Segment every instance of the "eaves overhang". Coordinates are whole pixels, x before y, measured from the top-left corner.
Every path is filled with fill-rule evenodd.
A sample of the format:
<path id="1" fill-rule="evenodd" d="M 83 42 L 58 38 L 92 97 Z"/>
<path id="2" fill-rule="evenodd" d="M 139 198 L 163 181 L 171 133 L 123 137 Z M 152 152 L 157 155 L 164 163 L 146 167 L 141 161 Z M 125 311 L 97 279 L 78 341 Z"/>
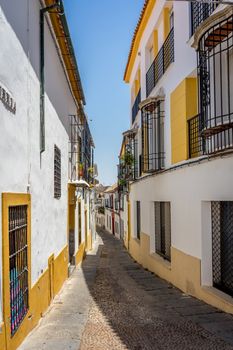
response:
<path id="1" fill-rule="evenodd" d="M 82 85 L 80 76 L 77 62 L 73 46 L 69 30 L 64 10 L 63 0 L 59 0 L 60 4 L 59 9 L 51 11 L 49 14 L 50 19 L 57 42 L 59 46 L 60 51 L 65 67 L 66 71 L 72 91 L 78 105 L 80 106 L 86 104 L 85 98 Z M 50 6 L 52 5 L 57 1 L 53 0 L 44 0 L 45 6 Z"/>
<path id="2" fill-rule="evenodd" d="M 145 30 L 147 24 L 149 20 L 154 7 L 156 2 L 156 0 L 145 0 L 145 2 L 142 10 L 135 30 L 134 33 L 129 53 L 124 75 L 124 82 L 129 83 L 133 67 L 138 51 L 142 36 Z"/>

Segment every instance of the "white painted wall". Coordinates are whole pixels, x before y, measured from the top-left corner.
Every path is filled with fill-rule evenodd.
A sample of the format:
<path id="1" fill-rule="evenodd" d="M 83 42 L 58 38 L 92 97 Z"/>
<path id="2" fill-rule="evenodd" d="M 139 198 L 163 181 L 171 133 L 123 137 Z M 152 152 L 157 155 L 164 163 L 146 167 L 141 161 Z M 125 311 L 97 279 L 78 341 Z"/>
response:
<path id="1" fill-rule="evenodd" d="M 46 24 L 45 31 L 45 87 L 46 91 L 45 108 L 45 129 L 46 149 L 40 160 L 39 131 L 39 93 L 40 89 L 38 76 L 39 72 L 39 1 L 23 0 L 19 1 L 9 0 L 2 0 L 0 7 L 0 39 L 1 43 L 0 64 L 0 85 L 4 86 L 9 90 L 17 104 L 17 111 L 15 115 L 11 114 L 0 102 L 0 126 L 2 131 L 0 141 L 0 172 L 1 176 L 0 187 L 0 192 L 13 192 L 26 193 L 29 183 L 32 203 L 32 245 L 31 249 L 32 257 L 32 286 L 36 281 L 48 265 L 48 257 L 52 254 L 58 255 L 67 243 L 67 192 L 68 170 L 68 114 L 76 114 L 76 107 L 51 35 Z M 60 148 L 61 152 L 62 175 L 61 180 L 61 199 L 54 199 L 53 179 L 54 143 Z M 2 239 L 0 239 L 0 269 L 2 272 Z M 2 301 L 0 307 L 0 323 L 2 320 Z M 2 221 L 0 204 L 0 221 Z M 84 214 L 84 206 L 82 202 L 82 211 Z M 84 238 L 84 225 L 82 232 Z"/>
<path id="2" fill-rule="evenodd" d="M 115 235 L 119 240 L 120 238 L 120 217 L 119 213 L 115 213 L 114 217 L 115 223 Z"/>
<path id="3" fill-rule="evenodd" d="M 210 161 L 206 160 L 203 163 L 172 170 L 162 174 L 148 177 L 131 185 L 130 200 L 132 203 L 131 213 L 133 219 L 134 218 L 134 207 L 136 200 L 141 201 L 141 230 L 150 236 L 152 252 L 154 245 L 154 222 L 152 206 L 154 201 L 167 201 L 171 202 L 171 234 L 172 246 L 188 254 L 203 260 L 203 264 L 206 266 L 203 273 L 203 281 L 208 282 L 208 274 L 211 268 L 211 255 L 210 250 L 211 244 L 210 215 L 210 201 L 229 201 L 233 200 L 233 189 L 231 185 L 233 169 L 233 158 L 230 156 L 226 158 L 220 158 Z M 135 218 L 132 222 L 132 236 L 136 238 L 135 223 Z"/>
<path id="4" fill-rule="evenodd" d="M 188 42 L 190 34 L 189 3 L 174 2 L 173 6 L 174 12 L 174 35 L 175 57 L 175 63 L 172 63 L 149 96 L 157 96 L 161 87 L 164 91 L 165 95 L 165 150 L 166 155 L 165 160 L 165 167 L 171 166 L 171 148 L 170 125 L 170 94 L 185 77 L 193 75 L 193 73 L 196 69 L 196 55 L 195 51 Z M 140 43 L 139 50 L 141 55 L 136 58 L 132 72 L 130 82 L 130 87 L 132 87 L 133 82 L 133 78 L 139 66 L 141 67 L 141 96 L 142 102 L 146 97 L 146 73 L 148 68 L 146 62 L 146 51 L 147 44 L 155 27 L 158 29 L 159 45 L 159 49 L 163 43 L 163 25 L 162 18 L 163 6 L 168 3 L 162 1 L 157 2 L 143 35 Z M 141 112 L 139 111 L 136 119 L 134 125 L 141 126 Z"/>

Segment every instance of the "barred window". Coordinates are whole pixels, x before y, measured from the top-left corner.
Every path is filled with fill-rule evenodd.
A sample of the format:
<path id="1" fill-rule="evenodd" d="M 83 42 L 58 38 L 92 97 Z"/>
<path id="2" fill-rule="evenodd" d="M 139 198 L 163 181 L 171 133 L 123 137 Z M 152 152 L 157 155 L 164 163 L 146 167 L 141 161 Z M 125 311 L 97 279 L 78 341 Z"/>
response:
<path id="1" fill-rule="evenodd" d="M 154 206 L 155 212 L 155 251 L 166 259 L 170 261 L 171 257 L 170 253 L 171 243 L 171 221 L 170 202 L 155 202 Z"/>
<path id="2" fill-rule="evenodd" d="M 146 173 L 158 171 L 164 168 L 165 164 L 164 134 L 164 101 L 160 100 L 161 101 L 154 101 L 142 107 L 142 163 L 142 167 L 141 171 Z"/>
<path id="3" fill-rule="evenodd" d="M 233 296 L 233 268 L 232 270 L 233 262 L 233 201 L 215 201 L 211 203 L 212 239 L 212 258 L 213 280 L 213 286 Z"/>
<path id="4" fill-rule="evenodd" d="M 18 329 L 24 318 L 29 308 L 29 297 L 28 274 L 28 230 L 27 205 L 20 206 L 15 206 L 9 207 L 9 220 L 8 224 L 9 230 L 9 257 L 10 279 L 10 317 L 11 335 L 13 336 Z"/>
<path id="5" fill-rule="evenodd" d="M 59 199 L 61 196 L 61 152 L 59 148 L 55 145 L 54 146 L 54 198 L 55 198 Z"/>
<path id="6" fill-rule="evenodd" d="M 140 201 L 137 201 L 136 204 L 136 231 L 137 237 L 140 241 L 141 225 L 141 210 Z"/>
<path id="7" fill-rule="evenodd" d="M 82 240 L 82 227 L 81 212 L 81 202 L 78 202 L 78 220 L 79 224 L 78 233 L 78 237 L 79 239 L 78 238 L 79 245 L 81 244 Z"/>

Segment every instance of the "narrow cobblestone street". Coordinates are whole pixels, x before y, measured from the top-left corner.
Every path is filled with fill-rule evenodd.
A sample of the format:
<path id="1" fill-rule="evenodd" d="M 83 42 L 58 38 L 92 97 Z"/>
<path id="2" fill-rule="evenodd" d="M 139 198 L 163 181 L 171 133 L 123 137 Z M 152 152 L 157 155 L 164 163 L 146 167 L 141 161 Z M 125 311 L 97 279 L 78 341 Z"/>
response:
<path id="1" fill-rule="evenodd" d="M 77 349 L 86 350 L 91 349 L 100 350 L 128 349 L 132 350 L 167 349 L 233 349 L 233 317 L 184 294 L 166 282 L 146 271 L 133 261 L 119 241 L 103 231 L 99 233 L 98 244 L 93 252 L 87 256 L 81 267 L 77 268 L 39 325 L 31 334 L 21 346 L 19 350 L 60 350 Z"/>

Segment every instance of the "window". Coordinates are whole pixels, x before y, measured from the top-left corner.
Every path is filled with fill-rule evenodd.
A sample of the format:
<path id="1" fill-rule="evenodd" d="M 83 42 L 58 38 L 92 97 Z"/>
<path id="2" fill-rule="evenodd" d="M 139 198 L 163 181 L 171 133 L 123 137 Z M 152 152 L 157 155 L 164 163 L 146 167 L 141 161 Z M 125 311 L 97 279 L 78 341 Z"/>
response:
<path id="1" fill-rule="evenodd" d="M 119 232 L 118 222 L 116 220 L 115 222 L 115 233 L 118 234 Z"/>
<path id="2" fill-rule="evenodd" d="M 153 46 L 151 46 L 148 51 L 149 59 L 149 68 L 153 62 L 154 58 L 154 55 Z"/>
<path id="3" fill-rule="evenodd" d="M 172 28 L 166 39 L 163 44 L 156 56 L 151 65 L 147 71 L 146 76 L 146 96 L 148 97 L 161 78 L 168 68 L 172 62 L 174 62 L 175 57 L 174 52 L 174 28 Z"/>
<path id="4" fill-rule="evenodd" d="M 10 312 L 11 334 L 13 336 L 22 322 L 29 308 L 28 297 L 28 250 L 27 229 L 28 225 L 27 218 L 27 204 L 22 206 L 15 206 L 9 207 L 9 256 L 10 278 Z"/>
<path id="5" fill-rule="evenodd" d="M 170 31 L 173 27 L 174 29 L 174 14 L 173 9 L 171 9 L 169 17 L 170 25 Z"/>
<path id="6" fill-rule="evenodd" d="M 216 201 L 211 203 L 212 229 L 212 259 L 213 281 L 213 285 L 217 288 L 233 296 L 233 268 L 232 270 L 233 262 L 233 201 Z"/>
<path id="7" fill-rule="evenodd" d="M 215 2 L 211 2 L 211 0 L 209 3 L 193 2 L 190 3 L 191 21 L 191 35 L 193 35 L 201 23 L 207 19 L 213 12 L 217 7 L 219 4 Z"/>
<path id="8" fill-rule="evenodd" d="M 140 240 L 141 226 L 141 214 L 140 201 L 137 201 L 136 204 L 136 234 L 138 239 Z"/>
<path id="9" fill-rule="evenodd" d="M 216 152 L 220 152 L 233 147 L 233 101 L 232 97 L 233 81 L 233 58 L 232 54 L 233 46 L 233 37 L 232 24 L 233 18 L 232 14 L 229 18 L 225 19 L 218 23 L 216 23 L 203 34 L 199 42 L 197 51 L 198 55 L 198 73 L 199 95 L 199 102 L 200 124 L 199 132 L 204 139 L 205 145 L 205 154 L 211 154 Z"/>
<path id="10" fill-rule="evenodd" d="M 55 198 L 59 199 L 61 196 L 61 152 L 59 148 L 55 145 L 54 148 L 54 198 Z"/>
<path id="11" fill-rule="evenodd" d="M 124 222 L 121 218 L 120 220 L 120 238 L 123 239 L 124 239 Z"/>
<path id="12" fill-rule="evenodd" d="M 142 107 L 142 172 L 149 172 L 158 171 L 164 168 L 164 161 L 165 157 L 164 146 L 164 101 L 160 100 L 155 102 L 152 102 Z"/>
<path id="13" fill-rule="evenodd" d="M 82 230 L 82 226 L 81 213 L 81 202 L 78 202 L 78 218 L 79 226 L 78 230 L 79 244 L 80 246 L 82 239 L 81 234 Z"/>
<path id="14" fill-rule="evenodd" d="M 166 259 L 170 261 L 171 257 L 170 253 L 171 243 L 171 219 L 170 206 L 170 202 L 155 202 L 154 206 L 155 214 L 155 251 Z"/>

